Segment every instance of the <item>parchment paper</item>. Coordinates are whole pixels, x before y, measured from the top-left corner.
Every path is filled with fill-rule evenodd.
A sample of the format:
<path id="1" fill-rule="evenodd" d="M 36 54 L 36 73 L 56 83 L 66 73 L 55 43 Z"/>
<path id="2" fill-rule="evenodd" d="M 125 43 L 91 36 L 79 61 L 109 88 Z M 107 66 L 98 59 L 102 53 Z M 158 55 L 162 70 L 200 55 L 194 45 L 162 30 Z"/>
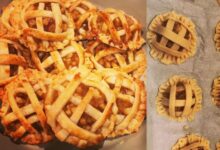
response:
<path id="1" fill-rule="evenodd" d="M 138 133 L 111 140 L 106 140 L 103 146 L 101 146 L 94 148 L 90 148 L 90 150 L 98 149 L 109 150 L 119 150 L 123 149 L 128 150 L 145 150 L 146 148 L 146 121 L 144 121 L 139 132 Z M 116 9 L 120 9 L 124 11 L 128 14 L 133 16 L 141 22 L 144 28 L 145 31 L 146 29 L 146 0 L 116 0 L 118 1 L 110 0 L 90 0 L 100 8 L 104 8 L 111 7 Z M 11 150 L 64 150 L 77 150 L 73 146 L 68 144 L 55 141 L 45 144 L 40 147 L 39 146 L 23 145 L 17 145 L 11 142 L 8 137 L 6 137 L 0 134 L 0 149 Z M 11 0 L 0 0 L 0 8 L 8 3 Z"/>
<path id="2" fill-rule="evenodd" d="M 173 10 L 186 16 L 192 19 L 196 26 L 198 42 L 197 52 L 195 56 L 189 59 L 184 63 L 180 65 L 162 65 L 159 61 L 153 60 L 148 54 L 148 128 L 148 133 L 147 137 L 148 141 L 147 150 L 170 150 L 179 138 L 184 137 L 188 133 L 197 133 L 205 137 L 210 140 L 212 148 L 214 150 L 216 142 L 220 139 L 220 109 L 213 105 L 210 94 L 212 82 L 214 78 L 220 75 L 220 52 L 216 52 L 213 38 L 216 24 L 220 19 L 220 8 L 217 4 L 217 0 L 148 0 L 148 25 L 155 16 L 159 14 Z M 203 95 L 202 110 L 196 114 L 195 120 L 191 122 L 183 121 L 185 122 L 177 122 L 160 115 L 156 111 L 156 106 L 155 102 L 158 89 L 160 84 L 166 81 L 175 74 L 187 75 L 196 79 L 202 89 Z M 189 126 L 188 130 L 182 129 L 185 125 Z M 148 48 L 148 53 L 149 55 L 149 46 Z"/>

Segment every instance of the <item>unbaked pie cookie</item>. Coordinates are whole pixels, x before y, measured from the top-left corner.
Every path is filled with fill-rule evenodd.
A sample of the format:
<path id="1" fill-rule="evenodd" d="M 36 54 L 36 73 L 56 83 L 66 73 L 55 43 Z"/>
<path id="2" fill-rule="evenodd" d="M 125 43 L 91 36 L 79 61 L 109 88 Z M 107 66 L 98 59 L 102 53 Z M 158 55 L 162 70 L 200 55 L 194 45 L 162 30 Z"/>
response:
<path id="1" fill-rule="evenodd" d="M 39 72 L 35 70 L 26 70 L 23 72 L 5 87 L 5 93 L 3 97 L 0 111 L 1 123 L 4 128 L 4 134 L 10 137 L 13 141 L 30 144 L 39 144 L 47 142 L 52 139 L 52 134 L 47 124 L 47 120 L 46 116 L 44 112 L 44 103 L 46 96 L 48 87 L 52 80 L 48 76 L 48 74 L 44 74 L 43 72 Z"/>
<path id="2" fill-rule="evenodd" d="M 149 26 L 148 32 L 147 35 L 147 39 L 151 49 L 150 53 L 153 58 L 156 59 L 160 60 L 162 63 L 167 64 L 179 64 L 184 62 L 188 58 L 194 55 L 196 51 L 196 47 L 197 41 L 195 26 L 193 22 L 189 19 L 182 15 L 178 14 L 174 12 L 167 12 L 169 13 L 162 14 L 155 17 Z"/>
<path id="3" fill-rule="evenodd" d="M 168 116 L 170 118 L 179 121 L 185 120 L 183 119 L 193 120 L 196 112 L 200 111 L 200 110 L 202 106 L 202 93 L 201 89 L 197 84 L 196 80 L 195 79 L 191 79 L 187 77 L 183 76 L 174 76 L 164 83 L 160 85 L 158 93 L 156 100 L 157 112 L 162 115 Z"/>
<path id="4" fill-rule="evenodd" d="M 106 82 L 83 66 L 76 69 L 68 71 L 63 72 L 57 76 L 50 88 L 49 91 L 46 103 L 46 109 L 47 121 L 50 126 L 54 132 L 56 137 L 61 141 L 69 143 L 81 148 L 86 147 L 97 144 L 104 140 L 112 131 L 114 129 L 116 110 L 113 110 L 113 105 L 115 102 L 115 96 L 108 86 Z"/>
<path id="5" fill-rule="evenodd" d="M 212 100 L 216 106 L 220 107 L 220 77 L 218 77 L 213 81 L 211 94 L 212 96 Z"/>
<path id="6" fill-rule="evenodd" d="M 210 142 L 205 138 L 201 136 L 194 134 L 189 134 L 184 137 L 179 139 L 176 144 L 172 147 L 172 150 L 195 150 L 193 149 L 198 150 L 211 150 L 210 146 Z"/>

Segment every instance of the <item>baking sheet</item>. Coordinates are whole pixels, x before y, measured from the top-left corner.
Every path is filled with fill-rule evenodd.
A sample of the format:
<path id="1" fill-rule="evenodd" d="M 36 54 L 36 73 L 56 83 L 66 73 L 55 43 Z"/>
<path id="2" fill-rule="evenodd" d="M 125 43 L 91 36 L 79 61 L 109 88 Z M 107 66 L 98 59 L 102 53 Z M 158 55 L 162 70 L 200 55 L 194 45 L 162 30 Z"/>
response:
<path id="1" fill-rule="evenodd" d="M 146 121 L 144 121 L 139 132 L 131 135 L 126 136 L 112 140 L 106 140 L 103 146 L 101 146 L 94 148 L 90 148 L 90 150 L 95 149 L 110 150 L 114 149 L 115 150 L 119 150 L 124 149 L 129 150 L 133 150 L 134 148 L 140 150 L 145 150 L 146 148 Z M 93 3 L 102 8 L 112 7 L 113 8 L 120 9 L 126 12 L 127 14 L 132 15 L 139 20 L 142 24 L 144 28 L 145 31 L 146 29 L 146 0 L 119 0 L 115 1 L 111 0 L 91 0 Z M 8 137 L 7 137 L 0 135 L 0 147 L 4 147 L 4 149 L 23 150 L 56 150 L 60 149 L 65 150 L 77 150 L 73 146 L 68 144 L 55 141 L 49 143 L 41 146 L 21 145 L 17 145 L 11 142 Z M 10 0 L 0 0 L 0 6 L 1 8 L 7 4 Z"/>
<path id="2" fill-rule="evenodd" d="M 154 0 L 148 0 L 148 18 L 147 23 L 148 25 L 156 15 L 173 10 L 186 16 L 190 17 L 196 26 L 198 41 L 197 52 L 195 56 L 190 58 L 184 63 L 180 65 L 164 65 L 157 61 L 152 59 L 149 55 L 149 46 L 148 50 L 148 71 L 148 133 L 147 137 L 148 141 L 147 150 L 170 150 L 172 146 L 176 143 L 179 138 L 184 137 L 188 133 L 197 133 L 209 139 L 212 149 L 215 149 L 215 145 L 218 140 L 220 140 L 220 132 L 219 128 L 220 122 L 220 110 L 212 103 L 210 94 L 212 82 L 214 78 L 220 75 L 220 52 L 215 51 L 215 45 L 213 39 L 216 24 L 220 19 L 220 8 L 218 5 L 216 0 L 177 0 Z M 166 81 L 175 74 L 187 75 L 196 79 L 202 89 L 203 95 L 202 110 L 196 114 L 194 121 L 190 122 L 185 121 L 183 122 L 177 122 L 160 115 L 156 111 L 156 106 L 155 102 L 158 89 L 160 84 Z M 184 126 L 189 126 L 188 130 L 183 129 Z"/>

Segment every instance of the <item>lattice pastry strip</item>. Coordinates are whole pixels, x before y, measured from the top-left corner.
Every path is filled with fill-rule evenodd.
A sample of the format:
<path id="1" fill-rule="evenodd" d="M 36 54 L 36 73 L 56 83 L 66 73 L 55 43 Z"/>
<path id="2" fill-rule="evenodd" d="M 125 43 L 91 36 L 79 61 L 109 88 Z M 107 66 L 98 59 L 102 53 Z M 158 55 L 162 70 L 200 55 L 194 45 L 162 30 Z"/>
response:
<path id="1" fill-rule="evenodd" d="M 201 136 L 194 134 L 189 134 L 184 137 L 179 139 L 176 144 L 172 147 L 172 150 L 185 150 L 198 149 L 207 150 L 211 150 L 210 146 L 210 142 L 205 138 Z"/>
<path id="2" fill-rule="evenodd" d="M 32 54 L 32 59 L 38 69 L 42 71 L 46 71 L 51 73 L 55 73 L 68 69 L 68 70 L 74 67 L 77 67 L 83 65 L 85 62 L 85 51 L 83 47 L 79 44 L 73 41 L 72 41 L 70 45 L 66 46 L 62 51 L 42 52 L 31 52 Z"/>
<path id="3" fill-rule="evenodd" d="M 47 142 L 52 139 L 52 137 L 46 122 L 47 118 L 43 110 L 44 108 L 43 104 L 45 100 L 47 92 L 47 88 L 51 81 L 47 74 L 33 70 L 26 70 L 18 76 L 15 80 L 7 85 L 5 94 L 3 97 L 0 116 L 1 116 L 1 122 L 4 127 L 4 131 L 6 135 L 10 136 L 14 141 L 19 141 L 23 143 L 32 144 L 39 144 Z"/>
<path id="4" fill-rule="evenodd" d="M 131 74 L 132 76 L 136 78 L 140 78 L 144 73 L 146 69 L 147 64 L 145 51 L 143 49 L 132 51 L 131 50 L 125 51 L 111 47 L 98 41 L 92 41 L 91 43 L 87 43 L 85 47 L 86 47 L 86 52 L 90 54 L 90 58 L 93 64 L 93 66 L 97 69 L 111 68 Z"/>
<path id="5" fill-rule="evenodd" d="M 0 86 L 3 85 L 7 84 L 9 82 L 13 79 L 15 75 L 21 73 L 26 65 L 27 67 L 27 63 L 25 60 L 21 55 L 20 50 L 22 50 L 21 46 L 15 42 L 4 39 L 0 39 Z"/>
<path id="6" fill-rule="evenodd" d="M 113 129 L 114 125 L 114 117 L 112 107 L 115 101 L 115 97 L 114 93 L 110 90 L 107 84 L 97 76 L 91 72 L 83 66 L 77 69 L 62 73 L 57 77 L 50 89 L 47 100 L 46 105 L 46 112 L 49 124 L 53 130 L 56 136 L 59 140 L 67 142 L 77 146 L 78 147 L 85 147 L 93 145 L 98 143 L 104 139 Z"/>
<path id="7" fill-rule="evenodd" d="M 215 105 L 219 107 L 220 105 L 220 97 L 219 92 L 220 94 L 219 90 L 220 92 L 220 79 L 218 76 L 213 82 L 211 94 L 212 96 L 212 100 Z"/>
<path id="8" fill-rule="evenodd" d="M 98 69 L 97 74 L 102 76 L 103 79 L 108 83 L 110 87 L 114 92 L 116 96 L 116 102 L 114 107 L 118 110 L 116 121 L 116 124 L 114 130 L 110 136 L 108 137 L 113 137 L 128 134 L 130 134 L 138 131 L 145 117 L 146 111 L 146 94 L 145 87 L 143 82 L 137 79 L 135 79 L 131 77 L 125 73 L 116 71 L 117 70 L 111 69 L 102 69 L 104 70 L 99 70 Z"/>
<path id="9" fill-rule="evenodd" d="M 191 20 L 181 15 L 177 14 L 174 12 L 169 12 L 164 14 L 156 16 L 151 23 L 149 27 L 149 30 L 147 34 L 147 38 L 149 42 L 151 48 L 151 52 L 150 53 L 153 58 L 158 59 L 163 63 L 168 64 L 175 63 L 173 64 L 178 64 L 182 63 L 189 57 L 194 55 L 196 51 L 196 34 L 195 27 Z"/>
<path id="10" fill-rule="evenodd" d="M 60 0 L 34 0 L 27 3 L 22 7 L 21 14 L 21 21 L 23 32 L 23 37 L 21 41 L 23 43 L 29 47 L 32 51 L 53 51 L 58 49 L 62 49 L 65 46 L 72 40 L 74 39 L 74 26 L 69 14 L 67 13 L 64 5 L 64 1 Z"/>
<path id="11" fill-rule="evenodd" d="M 196 112 L 197 112 L 201 109 L 201 105 L 202 95 L 201 88 L 199 87 L 194 79 L 190 79 L 186 77 L 182 76 L 174 76 L 160 86 L 156 100 L 157 109 L 158 113 L 169 117 L 169 118 L 181 121 L 185 119 L 191 120 L 193 119 Z"/>

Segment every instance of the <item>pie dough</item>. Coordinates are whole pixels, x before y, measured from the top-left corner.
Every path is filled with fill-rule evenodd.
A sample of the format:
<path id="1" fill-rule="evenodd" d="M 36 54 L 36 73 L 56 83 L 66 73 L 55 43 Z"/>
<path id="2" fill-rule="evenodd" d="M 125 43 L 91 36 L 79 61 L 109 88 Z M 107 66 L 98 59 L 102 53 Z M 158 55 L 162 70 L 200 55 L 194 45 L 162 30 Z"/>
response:
<path id="1" fill-rule="evenodd" d="M 116 10 L 112 8 L 108 8 L 106 9 L 98 12 L 94 15 L 92 17 L 90 21 L 90 25 L 93 30 L 97 35 L 98 39 L 104 43 L 117 48 L 124 50 L 130 49 L 131 50 L 135 50 L 140 48 L 145 42 L 145 41 L 142 36 L 141 27 L 142 29 L 141 25 L 134 17 L 126 15 L 123 11 L 119 10 Z"/>
<path id="2" fill-rule="evenodd" d="M 218 22 L 216 26 L 216 28 L 214 38 L 215 44 L 217 51 L 220 51 L 220 22 Z"/>
<path id="3" fill-rule="evenodd" d="M 66 1 L 60 0 L 34 0 L 25 2 L 20 11 L 21 15 L 22 38 L 21 42 L 31 49 L 33 51 L 53 51 L 63 49 L 70 41 L 74 39 L 74 25 L 72 21 L 72 19 L 70 19 L 70 14 L 66 11 L 64 3 Z"/>
<path id="4" fill-rule="evenodd" d="M 4 85 L 8 83 L 15 78 L 14 77 L 14 76 L 22 72 L 24 68 L 28 67 L 27 66 L 27 63 L 24 57 L 21 56 L 20 50 L 22 50 L 21 46 L 15 42 L 8 40 L 0 38 L 0 86 Z"/>
<path id="5" fill-rule="evenodd" d="M 160 86 L 156 100 L 157 111 L 159 114 L 167 116 L 172 119 L 179 121 L 183 121 L 184 119 L 193 120 L 196 112 L 200 111 L 200 110 L 202 106 L 202 93 L 201 89 L 197 84 L 196 80 L 195 79 L 191 79 L 184 76 L 172 76 L 168 81 L 164 83 Z"/>
<path id="6" fill-rule="evenodd" d="M 151 23 L 149 27 L 147 35 L 147 39 L 151 49 L 150 53 L 153 58 L 156 59 L 160 60 L 162 63 L 167 64 L 179 64 L 185 62 L 187 58 L 188 58 L 194 55 L 196 51 L 196 47 L 197 41 L 195 26 L 192 21 L 184 16 L 183 16 L 172 11 L 167 13 L 156 16 Z"/>
<path id="7" fill-rule="evenodd" d="M 46 103 L 46 114 L 48 119 L 47 121 L 50 126 L 54 132 L 56 137 L 61 141 L 65 141 L 74 145 L 81 148 L 86 147 L 97 144 L 104 140 L 106 136 L 110 134 L 114 128 L 116 111 L 112 109 L 115 102 L 115 96 L 108 86 L 107 83 L 83 66 L 76 69 L 64 72 L 59 75 L 54 81 L 49 91 Z"/>
<path id="8" fill-rule="evenodd" d="M 201 136 L 194 134 L 189 134 L 184 137 L 179 139 L 176 144 L 172 147 L 172 150 L 187 150 L 196 149 L 207 150 L 211 150 L 210 146 L 210 142 L 205 138 Z"/>
<path id="9" fill-rule="evenodd" d="M 73 41 L 72 41 L 70 45 L 67 45 L 64 49 L 60 51 L 44 52 L 31 52 L 32 56 L 32 59 L 38 69 L 42 71 L 46 71 L 50 73 L 58 73 L 66 69 L 68 70 L 74 67 L 77 67 L 83 65 L 85 62 L 85 51 L 83 47 L 79 44 Z"/>
<path id="10" fill-rule="evenodd" d="M 26 70 L 20 74 L 13 82 L 11 82 L 5 87 L 6 91 L 3 97 L 2 103 L 0 111 L 1 122 L 4 129 L 4 134 L 10 137 L 14 141 L 19 143 L 20 142 L 30 144 L 39 144 L 47 142 L 52 139 L 52 135 L 50 131 L 46 121 L 47 119 L 43 109 L 44 109 L 43 103 L 44 103 L 46 96 L 48 90 L 47 89 L 51 81 L 47 74 L 42 73 L 44 72 L 39 72 L 35 70 Z"/>
<path id="11" fill-rule="evenodd" d="M 88 43 L 86 47 L 86 51 L 91 54 L 91 60 L 94 65 L 95 69 L 113 68 L 119 71 L 125 72 L 136 78 L 140 78 L 144 73 L 146 69 L 147 65 L 146 56 L 145 50 L 143 49 L 133 51 L 131 50 L 124 51 L 113 47 L 111 47 L 98 41 L 93 41 L 89 43 Z"/>
<path id="12" fill-rule="evenodd" d="M 104 69 L 102 70 L 95 71 L 97 75 L 101 75 L 103 79 L 104 80 L 108 83 L 109 87 L 113 90 L 116 96 L 116 101 L 115 106 L 114 106 L 117 111 L 116 120 L 116 124 L 114 128 L 114 130 L 109 137 L 113 137 L 120 136 L 127 134 L 130 134 L 134 132 L 137 132 L 142 123 L 145 118 L 146 112 L 146 99 L 147 101 L 145 87 L 144 82 L 137 79 L 135 79 L 131 77 L 125 73 L 116 71 L 117 70 L 111 69 Z"/>
<path id="13" fill-rule="evenodd" d="M 220 93 L 219 95 L 220 91 L 219 93 L 220 89 L 220 77 L 217 77 L 213 82 L 211 96 L 212 94 L 212 100 L 216 106 L 220 107 Z"/>

